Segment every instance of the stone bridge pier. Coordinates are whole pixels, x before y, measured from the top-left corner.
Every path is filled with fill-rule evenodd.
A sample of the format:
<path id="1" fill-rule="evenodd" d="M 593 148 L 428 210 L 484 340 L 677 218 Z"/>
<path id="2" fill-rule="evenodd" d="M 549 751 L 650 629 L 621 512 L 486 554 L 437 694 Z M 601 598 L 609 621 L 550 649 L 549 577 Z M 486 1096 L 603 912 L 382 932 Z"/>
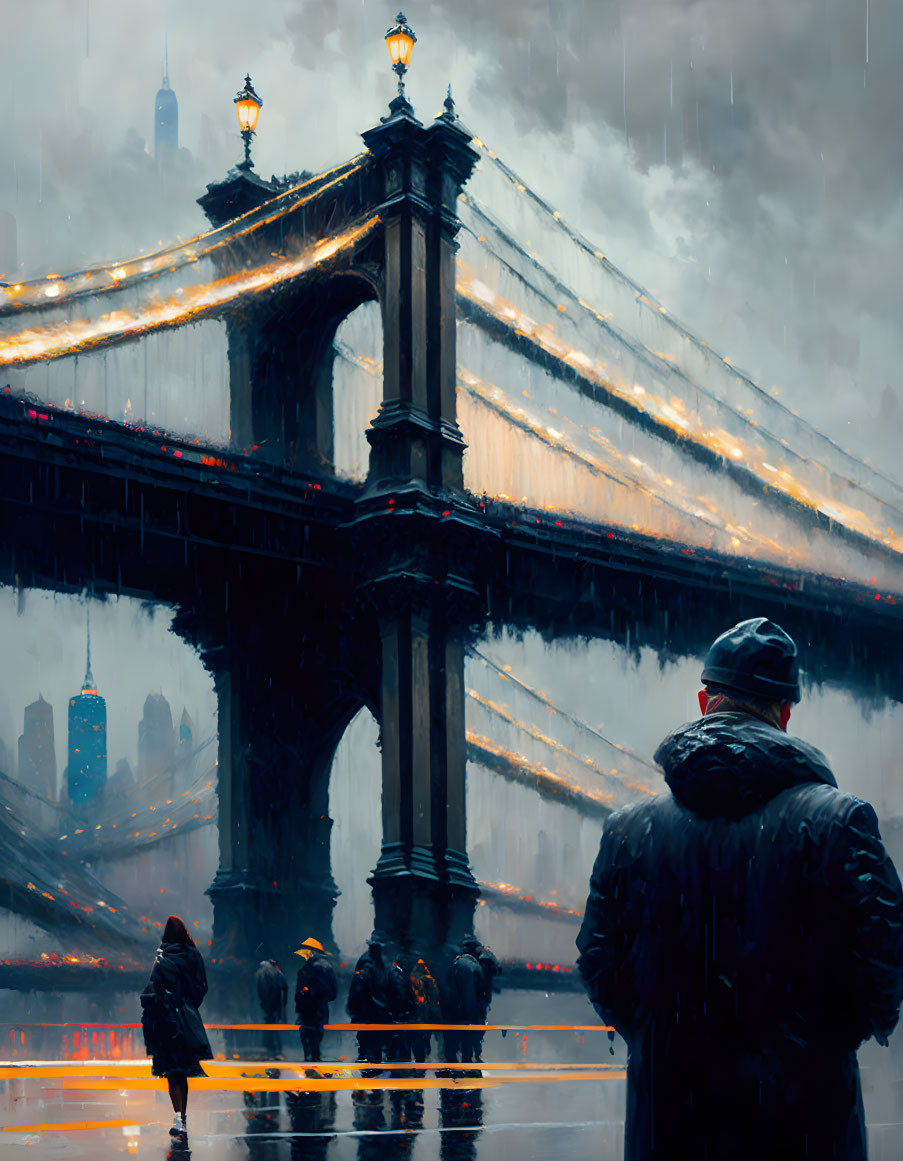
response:
<path id="1" fill-rule="evenodd" d="M 336 894 L 329 858 L 328 774 L 337 744 L 357 709 L 367 704 L 379 722 L 382 766 L 382 849 L 371 878 L 376 928 L 397 951 L 435 953 L 472 926 L 477 890 L 466 851 L 464 642 L 484 615 L 474 577 L 476 562 L 465 542 L 475 527 L 474 502 L 462 490 L 463 441 L 456 421 L 455 270 L 458 195 L 478 158 L 450 103 L 429 127 L 422 125 L 405 99 L 395 99 L 389 117 L 363 135 L 368 151 L 361 174 L 327 205 L 305 204 L 304 221 L 329 223 L 331 229 L 377 214 L 380 222 L 359 252 L 318 280 L 286 289 L 228 319 L 234 445 L 260 445 L 260 455 L 296 473 L 329 476 L 332 471 L 332 339 L 341 320 L 365 299 L 378 299 L 383 319 L 383 399 L 367 436 L 371 446 L 369 477 L 352 504 L 353 517 L 336 530 L 336 566 L 278 593 L 276 618 L 268 594 L 237 577 L 231 613 L 206 656 L 216 682 L 220 712 L 220 868 L 210 892 L 215 908 L 214 958 L 219 966 L 251 970 L 264 953 L 285 961 L 307 934 L 334 948 L 331 923 Z M 259 180 L 243 172 L 210 189 L 201 203 L 215 225 L 227 218 L 229 207 L 259 204 L 269 195 Z M 257 255 L 247 244 L 217 259 L 224 270 L 268 260 L 273 240 L 261 229 Z"/>

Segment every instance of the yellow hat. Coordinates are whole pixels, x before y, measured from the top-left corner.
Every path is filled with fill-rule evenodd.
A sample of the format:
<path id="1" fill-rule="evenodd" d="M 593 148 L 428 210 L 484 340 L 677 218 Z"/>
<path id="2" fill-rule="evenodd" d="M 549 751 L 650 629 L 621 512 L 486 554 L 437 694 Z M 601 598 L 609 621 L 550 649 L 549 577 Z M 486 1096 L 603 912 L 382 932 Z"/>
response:
<path id="1" fill-rule="evenodd" d="M 309 956 L 315 950 L 324 951 L 323 945 L 313 937 L 309 937 L 303 941 L 301 948 L 297 949 L 295 953 L 302 956 Z"/>

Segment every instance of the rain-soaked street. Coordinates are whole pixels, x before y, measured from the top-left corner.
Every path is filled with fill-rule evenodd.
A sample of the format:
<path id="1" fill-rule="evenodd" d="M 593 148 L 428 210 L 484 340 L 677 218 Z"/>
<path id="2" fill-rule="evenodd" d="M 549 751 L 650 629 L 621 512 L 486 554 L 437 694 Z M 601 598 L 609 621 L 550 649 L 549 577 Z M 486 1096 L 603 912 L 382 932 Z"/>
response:
<path id="1" fill-rule="evenodd" d="M 576 1024 L 570 1028 L 549 1030 L 514 1025 L 486 1033 L 482 1065 L 444 1068 L 434 1049 L 432 1062 L 363 1070 L 353 1065 L 354 1043 L 349 1033 L 327 1032 L 323 1065 L 302 1066 L 296 1033 L 279 1033 L 286 1060 L 264 1059 L 260 1031 L 210 1032 L 214 1048 L 230 1049 L 204 1065 L 209 1079 L 190 1081 L 187 1151 L 213 1159 L 313 1159 L 387 1161 L 394 1158 L 453 1161 L 510 1157 L 618 1161 L 623 1145 L 624 1047 L 616 1040 L 614 1053 L 588 1006 L 576 996 L 522 993 L 513 1003 L 500 996 L 494 1013 L 501 1022 L 515 1007 Z M 150 1062 L 141 1058 L 140 1032 L 92 1028 L 77 1029 L 15 1029 L 16 1057 L 3 1063 L 0 1105 L 5 1132 L 0 1142 L 5 1156 L 39 1159 L 124 1154 L 155 1159 L 187 1152 L 170 1138 L 171 1110 L 166 1092 L 150 1078 Z M 71 1056 L 90 1058 L 32 1061 L 24 1055 L 39 1045 L 47 1049 L 64 1039 Z M 114 1047 L 119 1059 L 99 1059 Z"/>
<path id="2" fill-rule="evenodd" d="M 553 1030 L 513 1025 L 486 1034 L 482 1066 L 443 1068 L 436 1051 L 425 1066 L 404 1065 L 365 1070 L 354 1064 L 354 1042 L 349 1032 L 327 1032 L 325 1060 L 320 1066 L 302 1065 L 295 1032 L 278 1033 L 285 1060 L 265 1058 L 260 1031 L 213 1031 L 210 1038 L 220 1058 L 204 1065 L 209 1079 L 191 1081 L 187 1144 L 170 1137 L 171 1108 L 160 1082 L 152 1081 L 138 1030 L 18 1028 L 4 1040 L 16 1044 L 16 1055 L 0 1065 L 1 1154 L 15 1161 L 124 1155 L 155 1161 L 192 1154 L 215 1161 L 386 1161 L 405 1158 L 417 1161 L 552 1161 L 620 1161 L 623 1154 L 625 1084 L 623 1043 L 601 1031 L 588 1006 L 579 997 L 530 992 L 497 998 L 493 1014 L 500 1022 L 523 1010 L 574 1024 Z M 903 1153 L 903 1125 L 891 1122 L 896 1094 L 880 1076 L 881 1055 L 866 1049 L 861 1055 L 872 1161 L 897 1161 Z M 38 1045 L 49 1051 L 55 1043 L 67 1045 L 69 1058 L 32 1061 L 26 1055 Z M 479 1076 L 479 1088 L 467 1083 Z"/>

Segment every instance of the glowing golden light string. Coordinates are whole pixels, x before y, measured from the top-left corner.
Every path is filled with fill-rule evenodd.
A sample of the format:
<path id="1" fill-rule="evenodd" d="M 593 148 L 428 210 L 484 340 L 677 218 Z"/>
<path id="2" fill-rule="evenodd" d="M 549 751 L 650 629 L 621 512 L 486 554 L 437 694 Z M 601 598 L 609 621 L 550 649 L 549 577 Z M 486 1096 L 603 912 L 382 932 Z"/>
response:
<path id="1" fill-rule="evenodd" d="M 544 909 L 562 916 L 577 918 L 582 917 L 583 912 L 575 908 L 569 908 L 556 901 L 539 899 L 534 896 L 527 894 L 519 887 L 503 882 L 496 883 L 484 882 L 479 885 L 484 890 L 489 889 L 493 892 L 506 896 L 518 902 L 529 904 L 537 908 Z M 502 901 L 495 901 L 497 905 Z"/>
<path id="2" fill-rule="evenodd" d="M 606 365 L 564 341 L 548 325 L 539 323 L 477 279 L 459 258 L 459 272 L 456 287 L 459 296 L 474 303 L 507 328 L 573 369 L 583 379 L 630 406 L 636 413 L 646 415 L 681 438 L 704 447 L 717 456 L 740 463 L 769 487 L 808 508 L 897 553 L 903 552 L 903 538 L 892 529 L 881 530 L 860 510 L 821 495 L 794 478 L 787 469 L 774 466 L 763 458 L 758 449 L 751 448 L 736 436 L 721 429 L 709 427 L 677 397 L 666 400 L 639 384 L 618 384 L 608 376 Z"/>
<path id="3" fill-rule="evenodd" d="M 779 438 L 748 417 L 751 413 L 725 401 L 697 381 L 691 378 L 678 366 L 676 357 L 672 354 L 650 348 L 633 336 L 625 334 L 612 325 L 612 315 L 599 312 L 592 304 L 576 295 L 547 267 L 540 265 L 537 254 L 529 254 L 473 198 L 467 198 L 467 204 L 473 212 L 484 220 L 489 231 L 497 236 L 505 248 L 538 266 L 545 278 L 549 279 L 559 295 L 566 297 L 604 326 L 610 337 L 628 348 L 637 348 L 647 360 L 667 363 L 668 375 L 678 375 L 689 390 L 702 396 L 719 408 L 729 411 L 732 417 L 745 426 L 757 428 L 756 434 L 776 442 Z M 525 281 L 528 289 L 545 299 L 549 307 L 567 314 L 567 309 L 561 302 L 555 303 L 546 293 L 527 281 L 519 270 L 488 244 L 485 235 L 474 235 L 498 263 L 520 281 Z M 642 394 L 644 389 L 635 382 L 633 394 Z M 805 463 L 805 458 L 791 449 L 791 454 Z M 851 481 L 845 481 L 852 486 L 860 487 Z M 813 461 L 815 467 L 826 470 Z"/>
<path id="4" fill-rule="evenodd" d="M 485 765 L 485 758 L 500 759 L 504 765 L 491 765 L 487 767 L 491 773 L 497 773 L 504 777 L 509 775 L 517 781 L 534 789 L 555 796 L 561 796 L 561 804 L 578 808 L 587 807 L 595 811 L 610 812 L 613 795 L 583 787 L 537 762 L 532 762 L 523 755 L 507 749 L 488 737 L 467 729 L 466 739 L 474 761 Z"/>
<path id="5" fill-rule="evenodd" d="M 804 464 L 809 464 L 822 474 L 828 474 L 830 470 L 812 458 L 807 458 L 790 447 L 785 439 L 780 439 L 749 418 L 753 412 L 727 403 L 694 380 L 690 379 L 679 367 L 677 372 L 692 390 L 702 394 L 719 407 L 727 408 L 738 421 L 757 429 L 757 435 L 780 443 L 790 456 Z M 485 217 L 490 230 L 498 234 L 504 244 L 521 255 L 537 260 L 537 256 L 528 254 L 483 210 L 471 199 L 464 198 L 476 214 Z M 553 274 L 542 266 L 543 273 L 552 280 L 559 292 L 576 301 L 581 307 L 607 326 L 612 316 L 602 314 L 582 298 L 578 298 Z M 798 417 L 796 412 L 790 412 L 782 406 L 782 411 L 793 416 L 802 426 L 805 432 L 815 437 L 836 453 L 842 451 L 830 439 Z M 829 507 L 820 499 L 816 507 L 831 520 L 836 520 L 846 506 L 831 499 Z M 842 486 L 864 491 L 871 501 L 880 509 L 886 502 L 880 499 L 861 484 L 851 479 L 839 477 Z M 673 365 L 677 362 L 674 355 L 650 349 L 638 344 L 650 356 Z M 900 486 L 872 468 L 867 468 L 871 475 L 883 481 L 898 492 Z M 743 442 L 728 434 L 726 439 L 734 441 L 734 445 L 728 445 L 731 457 L 735 459 L 741 454 L 736 444 Z M 487 247 L 496 259 L 510 269 L 518 278 L 522 277 L 517 270 L 491 248 Z M 849 454 L 844 452 L 845 458 L 861 468 L 866 467 Z M 847 506 L 845 510 L 865 519 L 869 519 L 857 509 Z M 779 470 L 764 460 L 762 466 L 771 473 Z M 769 403 L 773 402 L 750 380 L 748 381 Z M 644 390 L 640 384 L 634 384 L 634 394 L 642 394 Z M 625 342 L 635 346 L 636 340 L 631 338 L 621 338 Z M 782 469 L 784 478 L 794 479 L 786 469 Z M 672 396 L 671 405 L 680 405 L 680 401 Z M 485 244 L 486 238 L 479 234 L 477 241 Z M 881 543 L 888 547 L 890 541 L 881 537 Z M 887 528 L 888 535 L 893 537 L 893 529 Z M 561 311 L 567 310 L 559 303 L 557 309 Z M 899 510 L 891 509 L 900 517 Z M 616 339 L 618 332 L 613 332 Z M 762 449 L 754 449 L 760 453 Z"/>
<path id="6" fill-rule="evenodd" d="M 482 696 L 476 690 L 468 689 L 467 695 L 513 726 L 550 748 L 571 758 L 585 766 L 596 775 L 615 780 L 622 786 L 627 785 L 622 777 L 615 768 L 608 770 L 600 766 L 592 759 L 578 754 L 560 742 L 539 730 L 535 725 L 520 721 L 504 706 Z M 656 793 L 646 787 L 638 787 L 651 794 Z M 586 792 L 595 795 L 595 790 Z"/>
<path id="7" fill-rule="evenodd" d="M 467 649 L 469 655 L 479 660 L 494 672 L 499 678 L 510 682 L 544 705 L 551 712 L 562 717 L 603 743 L 629 756 L 657 774 L 657 768 L 646 758 L 631 748 L 608 739 L 597 730 L 552 701 L 544 692 L 530 685 L 522 678 L 513 672 L 510 666 L 502 667 L 479 649 L 472 646 Z"/>
<path id="8" fill-rule="evenodd" d="M 113 311 L 98 318 L 62 322 L 42 328 L 29 329 L 0 340 L 0 366 L 22 366 L 32 362 L 85 352 L 161 329 L 177 327 L 210 316 L 237 299 L 264 291 L 304 274 L 352 246 L 373 229 L 380 219 L 375 215 L 368 220 L 331 239 L 324 239 L 296 259 L 284 259 L 203 284 L 182 288 L 164 302 L 149 302 L 135 312 L 124 310 Z"/>
<path id="9" fill-rule="evenodd" d="M 898 490 L 899 484 L 869 465 L 865 465 L 846 449 L 802 418 L 792 409 L 770 395 L 748 375 L 734 367 L 730 359 L 719 354 L 710 345 L 679 324 L 653 296 L 615 265 L 583 235 L 567 222 L 559 211 L 555 210 L 533 190 L 490 148 L 480 138 L 474 137 L 472 143 L 487 156 L 498 171 L 519 193 L 537 206 L 544 215 L 552 219 L 555 226 L 595 263 L 600 264 L 607 274 L 632 292 L 637 303 L 655 312 L 684 340 L 691 343 L 706 360 L 713 358 L 721 362 L 734 378 L 752 392 L 759 402 L 778 409 L 794 424 L 799 424 L 833 453 L 854 464 L 858 470 L 866 466 L 871 474 Z M 611 319 L 610 315 L 599 314 L 591 304 L 580 299 L 580 304 L 606 322 Z M 470 205 L 474 204 L 469 195 L 462 193 L 459 199 Z M 674 361 L 674 357 L 656 352 L 661 357 Z"/>
<path id="10" fill-rule="evenodd" d="M 363 168 L 362 153 L 350 161 L 295 185 L 217 228 L 154 252 L 127 260 L 100 264 L 64 275 L 49 275 L 44 278 L 29 280 L 2 288 L 7 301 L 0 300 L 0 316 L 20 310 L 39 310 L 58 306 L 68 299 L 85 294 L 109 293 L 134 286 L 144 280 L 201 260 L 222 246 L 247 235 L 301 208 L 333 187 L 340 184 Z M 306 196 L 273 209 L 275 205 L 334 174 L 338 175 Z M 243 229 L 235 229 L 238 224 L 252 218 Z"/>
<path id="11" fill-rule="evenodd" d="M 747 527 L 728 522 L 729 516 L 719 513 L 711 501 L 704 497 L 689 497 L 670 479 L 639 461 L 646 471 L 648 479 L 642 480 L 632 473 L 620 470 L 568 442 L 560 431 L 541 423 L 518 405 L 512 404 L 503 391 L 495 385 L 485 383 L 460 367 L 458 373 L 459 384 L 470 396 L 531 436 L 595 474 L 643 495 L 680 516 L 704 527 L 710 538 L 703 546 L 712 547 L 711 534 L 723 532 L 728 535 L 734 548 L 738 548 L 744 541 L 750 549 L 754 544 L 771 549 L 779 558 L 802 562 L 806 557 L 796 546 L 782 545 L 760 533 L 754 533 Z M 631 529 L 662 540 L 665 535 L 658 529 L 632 524 Z M 625 458 L 599 439 L 595 439 L 616 459 Z M 655 490 L 650 480 L 658 483 L 661 490 Z M 579 429 L 592 438 L 592 433 L 586 429 Z M 498 495 L 502 499 L 510 499 L 504 495 Z M 550 510 L 559 510 L 547 505 Z"/>
<path id="12" fill-rule="evenodd" d="M 641 461 L 636 462 L 647 474 L 643 480 L 633 472 L 602 461 L 569 443 L 560 432 L 536 420 L 522 407 L 512 403 L 499 387 L 482 381 L 465 368 L 458 366 L 458 387 L 479 403 L 489 407 L 502 418 L 554 450 L 562 453 L 590 471 L 623 486 L 639 491 L 653 501 L 694 522 L 701 522 L 708 532 L 723 532 L 730 537 L 732 547 L 767 548 L 780 558 L 801 565 L 807 558 L 796 546 L 784 544 L 735 522 L 733 517 L 718 510 L 709 497 L 689 495 L 671 479 Z M 370 376 L 377 377 L 382 372 L 379 364 L 352 351 L 340 342 L 336 349 L 343 360 Z M 581 427 L 579 431 L 603 449 L 608 457 L 621 463 L 632 458 L 617 451 L 597 429 Z M 661 531 L 633 524 L 631 528 L 648 536 L 663 539 Z M 563 511 L 560 507 L 546 505 L 547 511 Z M 498 499 L 509 500 L 508 496 L 499 494 Z M 658 485 L 657 491 L 650 481 Z"/>

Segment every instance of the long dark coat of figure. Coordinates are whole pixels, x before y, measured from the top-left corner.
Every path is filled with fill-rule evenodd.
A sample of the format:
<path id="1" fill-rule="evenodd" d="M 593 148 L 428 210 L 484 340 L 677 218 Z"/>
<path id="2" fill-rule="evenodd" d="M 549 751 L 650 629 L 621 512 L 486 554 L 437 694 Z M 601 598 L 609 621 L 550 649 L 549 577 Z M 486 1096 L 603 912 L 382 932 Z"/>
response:
<path id="1" fill-rule="evenodd" d="M 271 1023 L 285 1022 L 288 983 L 279 965 L 272 958 L 261 962 L 255 974 L 255 981 L 258 997 L 266 1022 Z"/>
<path id="2" fill-rule="evenodd" d="M 148 985 L 142 998 L 144 1012 L 142 1022 L 146 1049 L 153 1059 L 152 1075 L 160 1077 L 205 1076 L 199 1061 L 212 1058 L 213 1054 L 198 1009 L 208 989 L 203 958 L 194 943 L 164 942 L 158 950 Z"/>
<path id="3" fill-rule="evenodd" d="M 855 1048 L 869 1036 L 886 1044 L 903 997 L 903 900 L 899 878 L 881 843 L 875 813 L 867 803 L 840 790 L 820 751 L 745 713 L 714 713 L 669 735 L 656 754 L 672 793 L 619 811 L 606 821 L 579 939 L 579 967 L 598 1013 L 624 1037 L 629 1049 L 626 1161 L 859 1161 L 866 1157 L 864 1118 Z"/>
<path id="4" fill-rule="evenodd" d="M 337 997 L 337 978 L 329 956 L 324 952 L 315 951 L 302 963 L 297 976 L 294 1000 L 305 1060 L 319 1061 L 325 1024 L 329 1021 L 329 1005 Z"/>
<path id="5" fill-rule="evenodd" d="M 484 972 L 474 955 L 462 951 L 453 961 L 448 972 L 445 991 L 442 996 L 442 1005 L 446 1022 L 450 1024 L 482 1024 L 487 1007 Z M 472 1031 L 449 1031 L 444 1034 L 447 1062 L 457 1061 L 459 1050 L 462 1063 L 472 1063 L 480 1053 L 481 1033 Z"/>
<path id="6" fill-rule="evenodd" d="M 366 950 L 358 959 L 349 989 L 346 1008 L 352 1022 L 365 1024 L 388 1023 L 388 985 L 387 966 L 383 958 L 381 946 L 371 942 Z M 357 1034 L 360 1059 L 371 1063 L 381 1063 L 385 1036 L 382 1031 L 361 1030 Z"/>

